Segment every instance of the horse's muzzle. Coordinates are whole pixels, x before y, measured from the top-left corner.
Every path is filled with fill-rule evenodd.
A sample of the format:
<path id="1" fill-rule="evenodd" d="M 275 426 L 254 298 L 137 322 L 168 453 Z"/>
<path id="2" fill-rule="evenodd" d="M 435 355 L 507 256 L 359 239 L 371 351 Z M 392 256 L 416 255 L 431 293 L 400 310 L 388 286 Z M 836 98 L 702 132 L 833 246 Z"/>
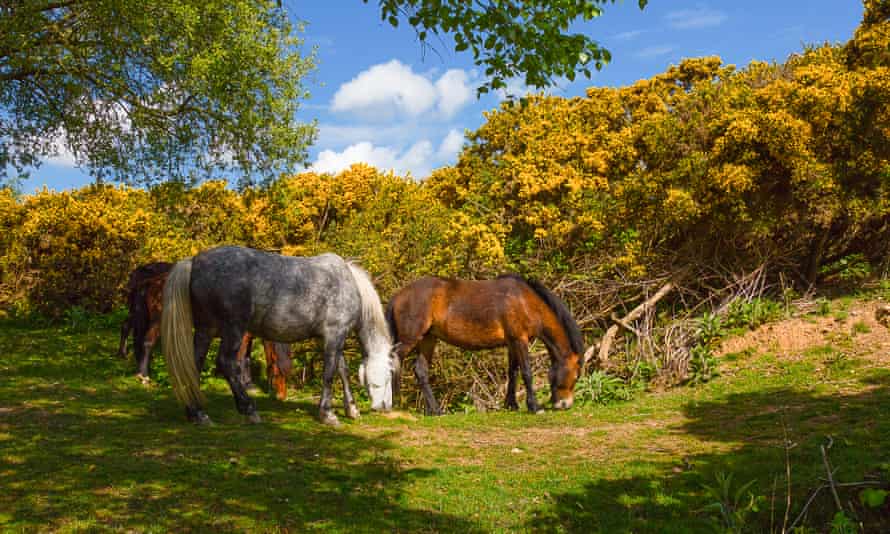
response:
<path id="1" fill-rule="evenodd" d="M 573 397 L 569 397 L 566 399 L 560 399 L 556 401 L 553 405 L 554 409 L 561 410 L 566 410 L 572 407 L 573 403 Z"/>
<path id="2" fill-rule="evenodd" d="M 384 412 L 390 412 L 392 408 L 392 407 L 391 403 L 382 402 L 375 405 L 372 405 L 371 408 L 373 411 Z"/>

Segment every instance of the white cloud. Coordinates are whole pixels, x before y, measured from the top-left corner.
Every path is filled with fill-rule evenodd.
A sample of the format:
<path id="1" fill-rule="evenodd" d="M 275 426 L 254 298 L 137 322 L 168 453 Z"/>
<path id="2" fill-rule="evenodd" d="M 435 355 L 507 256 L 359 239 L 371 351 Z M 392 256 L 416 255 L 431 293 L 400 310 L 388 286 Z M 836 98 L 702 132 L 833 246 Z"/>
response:
<path id="1" fill-rule="evenodd" d="M 321 173 L 337 173 L 356 163 L 365 163 L 383 171 L 391 170 L 400 175 L 410 174 L 417 179 L 422 179 L 428 176 L 435 167 L 453 163 L 464 143 L 464 135 L 455 129 L 451 129 L 436 149 L 431 141 L 424 139 L 415 142 L 406 148 L 401 149 L 391 146 L 380 146 L 366 140 L 352 144 L 341 151 L 331 150 L 322 150 L 308 170 Z"/>
<path id="2" fill-rule="evenodd" d="M 464 144 L 464 135 L 456 129 L 451 129 L 440 145 L 437 154 L 440 161 L 446 161 L 453 160 L 457 156 Z"/>
<path id="3" fill-rule="evenodd" d="M 718 26 L 724 22 L 729 16 L 722 12 L 700 6 L 695 9 L 687 9 L 670 12 L 666 17 L 668 24 L 675 29 L 697 29 Z"/>
<path id="4" fill-rule="evenodd" d="M 317 160 L 309 169 L 313 171 L 323 173 L 336 173 L 348 168 L 353 163 L 365 163 L 381 170 L 392 170 L 398 174 L 404 174 L 410 172 L 417 178 L 422 178 L 427 176 L 431 170 L 430 161 L 433 151 L 432 144 L 425 139 L 414 144 L 401 154 L 393 147 L 375 146 L 371 142 L 365 141 L 351 145 L 342 151 L 325 150 L 319 153 Z"/>
<path id="5" fill-rule="evenodd" d="M 451 117 L 470 102 L 473 96 L 473 92 L 469 84 L 469 76 L 465 71 L 458 69 L 451 69 L 446 72 L 435 82 L 435 86 L 438 97 L 438 110 L 446 119 Z"/>
<path id="6" fill-rule="evenodd" d="M 674 49 L 674 47 L 669 45 L 657 45 L 644 48 L 635 53 L 635 57 L 644 59 L 657 57 L 671 53 Z"/>
<path id="7" fill-rule="evenodd" d="M 392 60 L 386 63 L 375 65 L 360 73 L 356 77 L 340 86 L 332 99 L 331 111 L 355 113 L 366 119 L 375 120 L 389 119 L 396 115 L 418 116 L 436 108 L 442 118 L 448 119 L 463 108 L 472 98 L 472 93 L 470 76 L 464 71 L 457 69 L 448 70 L 435 83 L 428 77 L 415 73 L 410 67 L 396 60 Z"/>

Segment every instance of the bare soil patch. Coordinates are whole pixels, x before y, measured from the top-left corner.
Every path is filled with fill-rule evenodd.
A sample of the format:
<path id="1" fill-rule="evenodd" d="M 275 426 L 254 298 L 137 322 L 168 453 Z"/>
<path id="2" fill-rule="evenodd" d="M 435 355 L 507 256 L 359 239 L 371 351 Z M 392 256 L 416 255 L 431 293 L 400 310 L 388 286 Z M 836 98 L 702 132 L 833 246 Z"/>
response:
<path id="1" fill-rule="evenodd" d="M 882 364 L 890 363 L 890 330 L 878 322 L 875 316 L 877 309 L 886 304 L 880 301 L 863 301 L 855 303 L 844 313 L 821 316 L 797 317 L 764 325 L 743 335 L 725 340 L 722 344 L 718 355 L 749 351 L 760 353 L 770 352 L 780 358 L 795 358 L 807 351 L 821 347 L 830 346 L 843 350 L 849 351 L 859 357 Z"/>

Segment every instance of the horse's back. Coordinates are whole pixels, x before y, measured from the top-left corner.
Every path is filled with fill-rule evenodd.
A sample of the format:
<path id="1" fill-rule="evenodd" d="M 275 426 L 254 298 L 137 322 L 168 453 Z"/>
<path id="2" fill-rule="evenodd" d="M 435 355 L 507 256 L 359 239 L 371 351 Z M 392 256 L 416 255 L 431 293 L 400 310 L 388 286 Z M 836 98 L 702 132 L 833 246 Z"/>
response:
<path id="1" fill-rule="evenodd" d="M 288 342 L 323 334 L 323 329 L 331 324 L 332 308 L 357 307 L 358 296 L 354 281 L 345 261 L 337 255 L 329 253 L 313 257 L 291 257 L 240 247 L 229 246 L 211 249 L 196 256 L 193 261 L 191 287 L 193 303 L 202 310 L 207 322 L 217 326 L 221 323 L 234 322 L 265 339 Z M 347 323 L 352 317 L 344 318 Z"/>
<path id="2" fill-rule="evenodd" d="M 133 290 L 146 281 L 159 275 L 168 273 L 172 268 L 173 264 L 168 262 L 154 262 L 139 266 L 130 273 L 127 286 L 128 290 Z"/>
<path id="3" fill-rule="evenodd" d="M 537 301 L 532 290 L 519 277 L 505 277 L 492 280 L 467 280 L 448 278 L 424 277 L 403 288 L 394 298 L 392 304 L 399 334 L 410 332 L 415 336 L 421 336 L 428 332 L 450 343 L 467 348 L 487 348 L 503 345 L 518 327 L 525 331 L 531 329 L 534 318 L 530 316 L 527 301 Z"/>

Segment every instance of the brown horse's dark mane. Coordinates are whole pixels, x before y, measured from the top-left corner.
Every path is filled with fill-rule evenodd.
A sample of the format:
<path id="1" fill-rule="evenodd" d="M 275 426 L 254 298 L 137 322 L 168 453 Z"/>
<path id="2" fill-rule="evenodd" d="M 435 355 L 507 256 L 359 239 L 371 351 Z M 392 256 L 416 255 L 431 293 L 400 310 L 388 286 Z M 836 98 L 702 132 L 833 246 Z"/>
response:
<path id="1" fill-rule="evenodd" d="M 513 279 L 526 284 L 543 300 L 554 313 L 562 325 L 568 338 L 571 349 L 578 354 L 583 354 L 585 350 L 583 337 L 577 323 L 563 301 L 535 279 L 529 279 L 517 274 L 502 274 L 497 279 Z"/>

